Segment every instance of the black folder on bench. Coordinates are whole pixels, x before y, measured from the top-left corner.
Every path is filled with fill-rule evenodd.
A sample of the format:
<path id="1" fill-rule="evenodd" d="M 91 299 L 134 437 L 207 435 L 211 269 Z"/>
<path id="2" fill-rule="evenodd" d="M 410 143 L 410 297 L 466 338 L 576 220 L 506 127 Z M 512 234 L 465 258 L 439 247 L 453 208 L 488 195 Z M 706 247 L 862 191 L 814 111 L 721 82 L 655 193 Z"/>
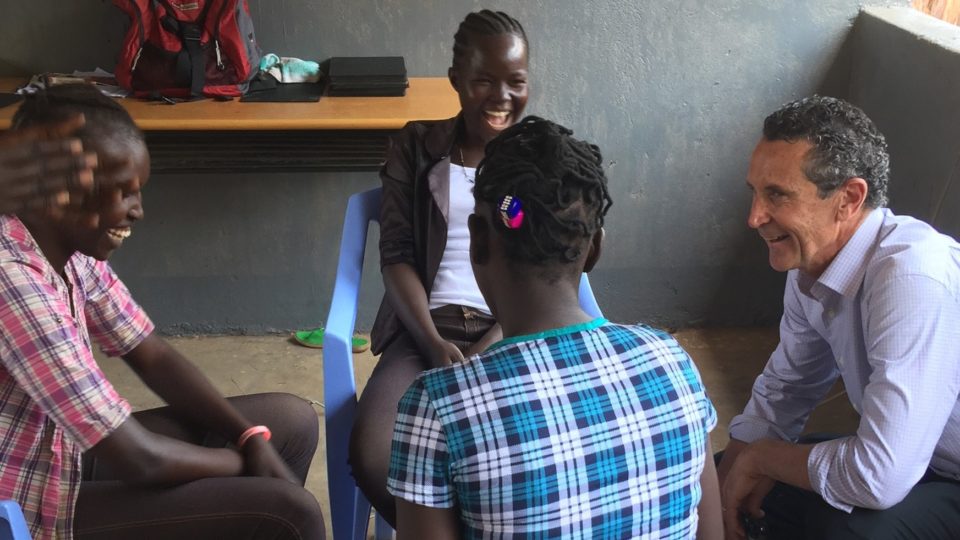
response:
<path id="1" fill-rule="evenodd" d="M 404 96 L 408 83 L 404 59 L 402 56 L 385 56 L 383 57 L 334 57 L 330 59 L 329 64 L 327 82 L 327 96 Z"/>

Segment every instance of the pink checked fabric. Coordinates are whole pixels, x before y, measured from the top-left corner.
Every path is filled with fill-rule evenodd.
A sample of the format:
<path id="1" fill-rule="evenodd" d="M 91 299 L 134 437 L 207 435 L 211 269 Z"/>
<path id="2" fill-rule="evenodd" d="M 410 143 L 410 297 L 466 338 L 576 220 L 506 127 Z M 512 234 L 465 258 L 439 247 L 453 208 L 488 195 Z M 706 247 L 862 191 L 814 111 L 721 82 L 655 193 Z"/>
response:
<path id="1" fill-rule="evenodd" d="M 131 408 L 106 379 L 91 353 L 91 336 L 106 354 L 117 357 L 133 349 L 154 330 L 152 323 L 107 264 L 76 253 L 65 266 L 65 279 L 55 272 L 24 225 L 14 216 L 0 216 L 0 465 L 0 499 L 14 499 L 21 504 L 34 539 L 71 539 L 73 514 L 80 481 L 81 453 L 98 443 L 127 419 Z"/>

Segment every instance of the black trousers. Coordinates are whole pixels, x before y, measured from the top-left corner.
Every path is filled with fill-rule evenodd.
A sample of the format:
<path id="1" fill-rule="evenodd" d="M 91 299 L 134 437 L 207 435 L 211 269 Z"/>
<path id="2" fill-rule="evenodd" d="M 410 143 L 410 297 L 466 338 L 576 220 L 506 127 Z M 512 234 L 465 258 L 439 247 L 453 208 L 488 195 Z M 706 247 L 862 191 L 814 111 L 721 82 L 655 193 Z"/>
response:
<path id="1" fill-rule="evenodd" d="M 766 540 L 960 540 L 960 481 L 944 478 L 929 471 L 901 502 L 886 510 L 871 510 L 857 507 L 849 514 L 827 504 L 819 494 L 778 482 L 764 500 L 762 507 L 765 513 Z M 801 439 L 800 443 L 816 443 L 836 436 L 812 435 Z M 714 456 L 719 464 L 722 451 Z"/>
<path id="2" fill-rule="evenodd" d="M 271 443 L 301 482 L 299 486 L 281 479 L 252 477 L 207 478 L 172 487 L 132 487 L 115 480 L 112 473 L 95 459 L 85 458 L 74 522 L 74 535 L 79 540 L 166 540 L 170 539 L 317 540 L 325 538 L 325 528 L 320 508 L 315 498 L 302 487 L 318 442 L 318 420 L 316 412 L 308 402 L 291 394 L 269 393 L 226 398 L 250 421 L 269 426 L 272 433 Z M 213 447 L 225 447 L 228 441 L 184 420 L 168 406 L 134 413 L 134 417 L 149 430 L 192 443 Z"/>

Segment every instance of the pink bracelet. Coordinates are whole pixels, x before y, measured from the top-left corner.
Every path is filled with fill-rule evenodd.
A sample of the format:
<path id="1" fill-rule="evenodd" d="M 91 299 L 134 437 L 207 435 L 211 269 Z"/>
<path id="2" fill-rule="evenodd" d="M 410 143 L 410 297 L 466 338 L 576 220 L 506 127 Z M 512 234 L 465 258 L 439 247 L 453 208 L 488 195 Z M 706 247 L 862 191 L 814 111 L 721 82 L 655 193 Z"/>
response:
<path id="1" fill-rule="evenodd" d="M 271 433 L 268 427 L 263 425 L 256 425 L 245 430 L 239 437 L 236 446 L 241 449 L 251 437 L 259 434 L 263 436 L 265 440 L 269 441 L 271 438 Z"/>

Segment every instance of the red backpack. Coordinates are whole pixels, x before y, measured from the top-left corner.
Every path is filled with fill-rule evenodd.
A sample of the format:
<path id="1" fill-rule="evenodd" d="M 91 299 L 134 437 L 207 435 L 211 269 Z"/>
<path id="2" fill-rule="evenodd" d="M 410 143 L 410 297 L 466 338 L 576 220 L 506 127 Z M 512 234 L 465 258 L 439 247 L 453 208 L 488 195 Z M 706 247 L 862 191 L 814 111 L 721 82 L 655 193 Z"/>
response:
<path id="1" fill-rule="evenodd" d="M 130 17 L 131 23 L 124 39 L 115 75 L 119 84 L 139 97 L 160 97 L 239 96 L 246 93 L 249 81 L 258 73 L 261 53 L 254 36 L 252 20 L 246 0 L 113 0 L 114 4 Z"/>

